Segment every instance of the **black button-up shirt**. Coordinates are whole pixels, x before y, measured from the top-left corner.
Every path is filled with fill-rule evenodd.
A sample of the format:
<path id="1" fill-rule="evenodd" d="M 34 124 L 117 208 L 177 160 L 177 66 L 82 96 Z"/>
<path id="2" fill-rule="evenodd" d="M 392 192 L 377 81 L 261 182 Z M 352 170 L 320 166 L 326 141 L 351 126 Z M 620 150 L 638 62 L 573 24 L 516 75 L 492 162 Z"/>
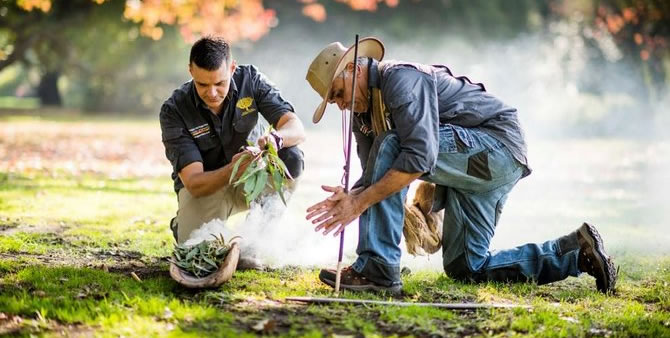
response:
<path id="1" fill-rule="evenodd" d="M 524 176 L 530 174 L 527 159 L 527 153 L 524 135 L 517 117 L 517 110 L 487 92 L 482 84 L 473 83 L 466 77 L 455 77 L 445 65 L 426 65 L 406 62 L 390 61 L 379 62 L 372 60 L 368 72 L 368 87 L 373 88 L 380 88 L 383 100 L 390 113 L 393 130 L 397 132 L 400 140 L 401 151 L 391 167 L 401 172 L 432 174 L 436 163 L 438 152 L 439 124 L 452 124 L 469 128 L 477 127 L 503 143 L 511 152 L 515 159 L 525 167 Z M 356 114 L 353 123 L 353 130 L 357 141 L 358 153 L 363 169 L 365 170 L 370 149 L 374 140 L 369 114 Z M 359 180 L 355 185 L 359 185 L 363 182 Z"/>
<path id="2" fill-rule="evenodd" d="M 160 122 L 166 155 L 173 168 L 174 189 L 177 193 L 184 186 L 178 176 L 179 171 L 189 164 L 195 162 L 202 162 L 205 171 L 211 171 L 222 167 L 231 162 L 233 155 L 240 151 L 241 147 L 247 145 L 247 140 L 256 140 L 262 131 L 258 119 L 259 112 L 271 125 L 275 126 L 283 114 L 294 111 L 293 106 L 287 101 L 283 99 L 280 93 L 275 87 L 256 67 L 249 65 L 239 65 L 233 75 L 228 94 L 223 103 L 223 109 L 218 116 L 209 109 L 198 95 L 193 81 L 187 82 L 174 91 L 170 98 L 165 101 L 160 110 Z"/>

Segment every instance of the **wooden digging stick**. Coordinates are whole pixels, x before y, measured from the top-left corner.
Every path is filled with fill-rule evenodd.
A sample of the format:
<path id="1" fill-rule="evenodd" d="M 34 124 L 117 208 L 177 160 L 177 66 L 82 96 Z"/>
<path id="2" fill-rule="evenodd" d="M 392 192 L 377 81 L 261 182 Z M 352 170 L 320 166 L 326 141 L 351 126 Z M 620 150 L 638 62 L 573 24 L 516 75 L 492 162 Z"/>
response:
<path id="1" fill-rule="evenodd" d="M 495 308 L 512 309 L 516 308 L 527 309 L 531 309 L 532 307 L 528 305 L 497 303 L 425 303 L 403 302 L 382 301 L 372 300 L 349 299 L 337 298 L 294 297 L 288 297 L 284 300 L 295 302 L 315 304 L 324 304 L 339 303 L 359 305 L 375 305 L 398 306 L 405 307 L 409 306 L 432 307 L 455 310 L 465 310 L 486 309 Z"/>

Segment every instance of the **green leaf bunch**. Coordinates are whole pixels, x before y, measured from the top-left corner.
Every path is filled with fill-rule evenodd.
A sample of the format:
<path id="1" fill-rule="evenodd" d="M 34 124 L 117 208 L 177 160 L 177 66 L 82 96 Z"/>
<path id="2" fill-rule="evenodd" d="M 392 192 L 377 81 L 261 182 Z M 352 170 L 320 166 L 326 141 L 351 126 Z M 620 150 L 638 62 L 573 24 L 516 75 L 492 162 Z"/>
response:
<path id="1" fill-rule="evenodd" d="M 247 206 L 253 201 L 268 187 L 278 193 L 283 203 L 287 204 L 283 191 L 283 187 L 287 185 L 288 180 L 292 178 L 286 166 L 279 156 L 276 148 L 273 143 L 268 143 L 265 148 L 255 155 L 250 163 L 237 181 L 233 182 L 241 164 L 243 162 L 252 155 L 246 154 L 242 155 L 234 165 L 229 183 L 235 187 L 242 186 Z M 264 132 L 267 136 L 272 130 L 272 126 Z M 251 147 L 254 144 L 249 141 Z"/>
<path id="2" fill-rule="evenodd" d="M 218 270 L 219 264 L 223 262 L 231 248 L 230 242 L 226 243 L 223 235 L 216 236 L 212 235 L 215 239 L 210 241 L 205 240 L 198 244 L 190 246 L 175 244 L 173 254 L 171 261 L 181 269 L 198 278 L 204 277 Z"/>

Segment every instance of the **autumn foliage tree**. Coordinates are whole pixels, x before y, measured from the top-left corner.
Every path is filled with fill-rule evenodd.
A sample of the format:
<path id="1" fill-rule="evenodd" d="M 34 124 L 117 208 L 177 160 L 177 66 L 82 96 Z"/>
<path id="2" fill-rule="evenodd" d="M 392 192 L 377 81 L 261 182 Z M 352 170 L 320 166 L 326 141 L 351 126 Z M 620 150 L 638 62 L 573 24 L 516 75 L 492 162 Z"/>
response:
<path id="1" fill-rule="evenodd" d="M 546 22 L 553 20 L 570 20 L 577 13 L 583 16 L 584 32 L 590 32 L 588 38 L 598 42 L 611 39 L 623 58 L 637 65 L 650 90 L 650 97 L 656 95 L 668 82 L 670 51 L 670 0 L 518 0 L 512 9 L 504 0 L 477 1 L 459 0 L 439 1 L 405 0 L 401 6 L 398 0 L 293 0 L 293 6 L 260 0 L 0 0 L 0 71 L 18 62 L 26 68 L 39 69 L 40 79 L 35 86 L 43 104 L 61 104 L 57 83 L 61 75 L 76 73 L 85 77 L 88 93 L 83 95 L 90 100 L 116 100 L 109 94 L 112 77 L 124 77 L 126 81 L 141 80 L 148 64 L 153 65 L 152 53 L 159 54 L 164 49 L 183 50 L 183 46 L 174 46 L 174 40 L 190 43 L 200 36 L 212 34 L 223 36 L 230 41 L 257 41 L 279 23 L 278 13 L 272 8 L 298 8 L 304 16 L 316 22 L 326 22 L 329 11 L 336 7 L 360 11 L 375 11 L 382 7 L 403 7 L 413 12 L 400 15 L 412 16 L 421 9 L 434 23 L 444 21 L 447 16 L 459 27 L 492 27 L 498 32 L 506 31 L 513 35 L 524 29 L 524 22 L 533 10 Z M 416 33 L 413 19 L 391 22 L 394 31 L 402 31 L 406 39 Z M 151 94 L 143 93 L 140 101 L 150 104 Z M 94 104 L 99 109 L 116 109 L 109 106 Z M 425 28 L 427 24 L 421 27 L 426 34 L 434 34 Z"/>
<path id="2" fill-rule="evenodd" d="M 577 15 L 584 18 L 585 27 L 583 31 L 586 38 L 595 42 L 594 45 L 599 46 L 605 60 L 611 62 L 624 61 L 637 66 L 638 72 L 646 85 L 647 99 L 653 101 L 661 95 L 670 79 L 670 63 L 665 65 L 670 59 L 670 1 L 664 0 L 595 0 L 591 1 L 569 0 L 551 0 L 553 12 L 560 19 L 569 19 Z"/>
<path id="3" fill-rule="evenodd" d="M 594 24 L 600 31 L 605 31 L 611 34 L 624 55 L 628 55 L 638 63 L 649 88 L 649 94 L 651 99 L 656 97 L 668 81 L 669 72 L 664 66 L 664 60 L 670 59 L 670 2 L 666 0 L 626 0 L 620 1 L 606 0 L 600 2 L 596 8 Z"/>
<path id="4" fill-rule="evenodd" d="M 231 41 L 246 39 L 254 41 L 267 34 L 272 27 L 276 26 L 276 15 L 273 10 L 264 8 L 262 0 L 226 0 L 218 1 L 196 0 L 165 1 L 160 0 L 126 0 L 123 18 L 140 24 L 142 34 L 157 40 L 163 36 L 163 30 L 160 25 L 178 25 L 182 36 L 188 41 L 192 41 L 199 35 L 207 35 L 212 34 L 222 36 Z M 336 0 L 348 5 L 354 10 L 376 11 L 379 3 L 384 3 L 390 7 L 396 7 L 399 0 Z M 325 20 L 326 15 L 324 6 L 315 0 L 297 0 L 303 4 L 303 14 L 317 21 Z M 54 4 L 51 0 L 17 0 L 16 5 L 28 12 L 35 10 L 45 13 L 50 12 Z M 113 0 L 89 0 L 95 3 L 100 4 Z"/>
<path id="5" fill-rule="evenodd" d="M 106 48 L 90 42 L 107 43 L 132 42 L 126 38 L 133 35 L 130 23 L 139 26 L 139 35 L 160 41 L 168 28 L 175 27 L 186 42 L 192 42 L 200 36 L 212 34 L 222 36 L 232 42 L 243 40 L 256 41 L 268 33 L 271 28 L 278 25 L 275 10 L 265 8 L 262 0 L 224 0 L 220 1 L 198 0 L 124 0 L 0 0 L 0 39 L 4 44 L 0 43 L 0 71 L 18 61 L 26 67 L 38 67 L 41 78 L 37 88 L 37 93 L 43 105 L 61 105 L 62 101 L 58 88 L 58 80 L 63 73 L 75 69 L 80 71 L 106 69 L 111 67 L 91 67 L 97 61 L 77 62 L 73 56 L 91 55 L 100 56 L 89 48 Z M 314 0 L 299 0 L 303 5 L 303 14 L 318 22 L 326 19 L 325 7 Z M 378 3 L 384 2 L 390 6 L 396 5 L 398 0 L 339 0 L 355 10 L 376 10 Z M 99 37 L 100 32 L 83 32 L 82 27 L 105 26 L 104 32 L 121 36 L 120 40 Z M 91 15 L 99 4 L 105 7 L 105 12 L 97 11 L 96 22 L 91 22 Z M 78 35 L 97 36 L 92 40 L 74 36 Z M 132 56 L 132 51 L 124 47 L 127 52 Z"/>

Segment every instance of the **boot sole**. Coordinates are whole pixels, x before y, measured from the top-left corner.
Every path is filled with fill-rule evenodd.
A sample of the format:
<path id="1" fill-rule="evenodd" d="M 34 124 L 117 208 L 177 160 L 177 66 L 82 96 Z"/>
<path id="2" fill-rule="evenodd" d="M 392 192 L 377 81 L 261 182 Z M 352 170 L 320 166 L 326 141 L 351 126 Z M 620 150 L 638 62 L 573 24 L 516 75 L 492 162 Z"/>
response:
<path id="1" fill-rule="evenodd" d="M 388 293 L 392 295 L 399 295 L 402 291 L 402 285 L 397 285 L 389 287 L 373 285 L 360 285 L 362 286 L 354 285 L 347 285 L 340 283 L 340 289 L 358 292 L 365 291 L 372 291 L 382 293 Z M 320 281 L 334 288 L 335 288 L 335 281 L 325 278 L 320 275 L 319 277 Z"/>
<path id="2" fill-rule="evenodd" d="M 595 228 L 590 223 L 584 223 L 585 227 L 580 228 L 583 237 L 588 243 L 591 249 L 595 251 L 596 256 L 601 261 L 599 265 L 601 272 L 606 277 L 605 285 L 601 285 L 600 281 L 596 279 L 598 290 L 604 293 L 613 293 L 615 289 L 616 279 L 616 270 L 612 261 L 609 256 L 605 251 L 603 242 L 601 237 Z"/>

